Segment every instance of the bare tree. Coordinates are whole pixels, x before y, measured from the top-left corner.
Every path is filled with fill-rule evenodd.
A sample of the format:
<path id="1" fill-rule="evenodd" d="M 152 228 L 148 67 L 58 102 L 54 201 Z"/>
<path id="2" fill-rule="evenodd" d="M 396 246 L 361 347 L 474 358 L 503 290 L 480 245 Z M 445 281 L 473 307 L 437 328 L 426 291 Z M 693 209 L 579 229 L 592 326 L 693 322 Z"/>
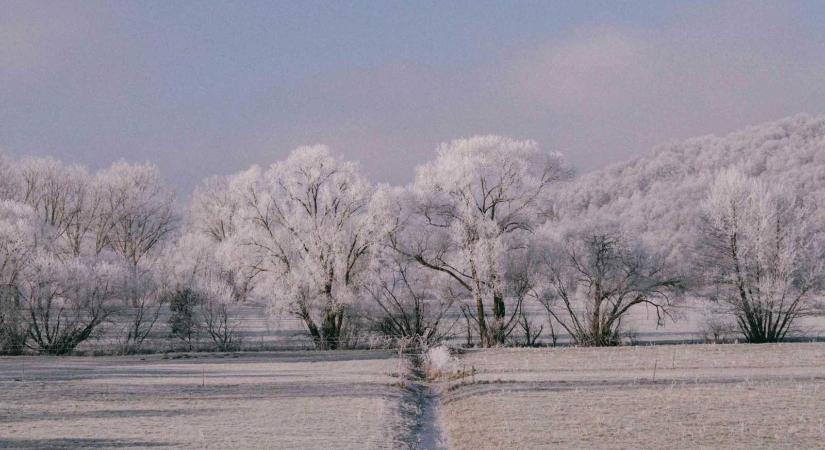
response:
<path id="1" fill-rule="evenodd" d="M 515 306 L 517 313 L 513 319 L 513 323 L 509 324 L 510 332 L 517 328 L 520 329 L 523 340 L 520 344 L 526 346 L 538 346 L 538 340 L 544 329 L 544 324 L 535 324 L 527 309 L 527 299 L 534 296 L 540 279 L 538 273 L 540 269 L 540 253 L 541 247 L 534 242 L 528 242 L 525 249 L 511 256 L 507 262 L 506 273 L 508 292 L 508 297 L 515 299 Z"/>
<path id="2" fill-rule="evenodd" d="M 218 350 L 227 351 L 236 348 L 240 343 L 240 337 L 238 330 L 241 323 L 237 309 L 244 299 L 244 291 L 239 290 L 233 279 L 227 276 L 227 272 L 222 270 L 214 263 L 199 274 L 196 284 L 197 289 L 203 299 L 198 306 L 199 322 L 200 327 L 207 335 Z"/>
<path id="3" fill-rule="evenodd" d="M 364 290 L 372 300 L 375 307 L 367 309 L 367 316 L 381 334 L 391 336 L 397 339 L 413 339 L 427 343 L 434 343 L 442 340 L 452 327 L 442 323 L 447 313 L 456 300 L 457 296 L 448 285 L 439 284 L 433 273 L 415 262 L 391 249 L 386 249 L 373 263 L 374 279 L 370 279 L 364 286 Z"/>
<path id="4" fill-rule="evenodd" d="M 657 317 L 657 323 L 662 326 L 666 318 L 671 317 L 671 307 L 683 289 L 679 278 L 671 276 L 661 262 L 646 251 L 642 245 L 631 241 L 616 227 L 597 225 L 583 225 L 583 229 L 565 233 L 551 244 L 551 250 L 545 256 L 545 286 L 538 298 L 553 322 L 558 323 L 571 337 L 577 345 L 590 346 L 615 345 L 619 343 L 622 320 L 631 309 L 645 306 L 653 309 Z"/>
<path id="5" fill-rule="evenodd" d="M 232 310 L 234 305 L 212 300 L 207 300 L 201 306 L 201 313 L 202 327 L 213 343 L 218 351 L 227 351 L 235 349 L 240 345 L 240 337 L 238 330 L 241 322 L 237 316 Z"/>
<path id="6" fill-rule="evenodd" d="M 823 232 L 824 221 L 814 202 L 806 201 L 780 186 L 770 187 L 735 170 L 727 170 L 718 176 L 703 206 L 699 238 L 700 263 L 708 288 L 703 294 L 723 307 L 724 312 L 734 317 L 739 330 L 748 342 L 776 342 L 785 338 L 798 318 L 822 311 L 822 305 L 818 300 L 825 284 L 825 236 Z"/>

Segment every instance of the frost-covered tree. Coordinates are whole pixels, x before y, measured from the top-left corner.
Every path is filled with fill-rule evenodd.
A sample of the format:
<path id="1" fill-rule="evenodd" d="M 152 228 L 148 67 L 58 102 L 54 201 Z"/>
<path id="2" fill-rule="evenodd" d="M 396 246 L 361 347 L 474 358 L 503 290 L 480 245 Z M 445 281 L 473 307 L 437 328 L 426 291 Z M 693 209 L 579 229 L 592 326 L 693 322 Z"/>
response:
<path id="1" fill-rule="evenodd" d="M 746 175 L 737 169 L 722 171 L 712 186 L 702 208 L 699 242 L 706 282 L 712 287 L 706 295 L 723 306 L 724 311 L 733 315 L 740 331 L 749 342 L 776 342 L 785 338 L 798 318 L 822 309 L 820 301 L 825 281 L 825 221 L 815 199 L 801 197 L 780 185 L 769 185 Z"/>
<path id="2" fill-rule="evenodd" d="M 91 177 L 82 166 L 66 165 L 59 161 L 51 158 L 27 158 L 17 164 L 18 179 L 20 183 L 17 199 L 32 207 L 41 221 L 53 230 L 54 240 L 52 247 L 55 252 L 68 257 L 87 256 L 101 252 L 104 243 L 105 229 L 95 229 L 99 218 L 98 199 L 95 194 Z"/>
<path id="3" fill-rule="evenodd" d="M 38 245 L 40 255 L 46 253 L 68 267 L 78 261 L 96 268 L 99 261 L 124 267 L 123 278 L 117 285 L 119 291 L 115 294 L 123 305 L 120 317 L 130 324 L 124 332 L 127 348 L 136 348 L 149 333 L 159 311 L 156 284 L 152 278 L 152 254 L 164 241 L 174 222 L 173 198 L 163 187 L 156 167 L 146 164 L 138 165 L 119 162 L 93 176 L 82 167 L 64 164 L 52 158 L 26 158 L 19 161 L 7 162 L 14 180 L 12 188 L 5 190 L 11 198 L 30 206 L 40 224 L 49 229 L 48 237 L 43 237 Z M 107 311 L 112 301 L 107 300 Z"/>
<path id="4" fill-rule="evenodd" d="M 155 266 L 161 250 L 176 223 L 173 194 L 164 187 L 157 167 L 150 164 L 134 164 L 119 162 L 98 173 L 95 179 L 96 206 L 98 211 L 97 229 L 102 229 L 102 248 L 116 253 L 126 268 L 128 279 L 120 296 L 123 304 L 121 314 L 126 325 L 123 331 L 124 351 L 136 351 L 151 332 L 158 319 L 162 305 L 159 283 L 155 279 Z"/>
<path id="5" fill-rule="evenodd" d="M 209 248 L 212 269 L 217 269 L 219 273 L 214 273 L 213 278 L 221 280 L 230 287 L 232 300 L 237 303 L 246 302 L 253 294 L 256 283 L 262 270 L 262 252 L 250 250 L 246 237 L 238 232 L 244 224 L 242 207 L 246 201 L 245 195 L 249 192 L 248 180 L 241 176 L 233 177 L 215 177 L 209 178 L 195 190 L 190 210 L 188 228 L 190 234 L 200 236 L 206 240 L 201 245 Z M 223 286 L 217 291 L 224 291 Z"/>
<path id="6" fill-rule="evenodd" d="M 318 348 L 336 349 L 346 342 L 351 316 L 349 306 L 359 298 L 358 291 L 368 263 L 367 253 L 375 238 L 367 211 L 367 205 L 373 189 L 353 163 L 339 161 L 323 146 L 298 148 L 284 160 L 274 163 L 265 171 L 255 168 L 237 175 L 231 182 L 241 192 L 243 224 L 238 236 L 247 254 L 256 255 L 258 267 L 263 277 L 262 289 L 273 302 L 274 309 L 287 311 L 301 319 Z"/>
<path id="7" fill-rule="evenodd" d="M 552 183 L 567 177 L 570 171 L 559 154 L 541 152 L 533 141 L 521 141 L 495 136 L 483 136 L 455 141 L 440 145 L 436 159 L 418 168 L 410 202 L 400 230 L 390 234 L 391 244 L 396 250 L 461 287 L 470 299 L 463 310 L 476 326 L 482 347 L 502 344 L 512 327 L 517 310 L 513 309 L 508 316 L 506 304 L 507 281 L 504 266 L 514 252 L 524 251 L 529 234 L 545 220 L 544 200 Z"/>
<path id="8" fill-rule="evenodd" d="M 174 228 L 176 221 L 174 206 L 174 195 L 163 184 L 158 168 L 151 164 L 133 164 L 120 161 L 97 174 L 96 180 L 110 224 L 106 239 L 108 246 L 125 260 L 132 267 L 137 266 L 142 259 L 159 247 Z"/>
<path id="9" fill-rule="evenodd" d="M 364 285 L 363 290 L 372 303 L 364 306 L 366 316 L 380 334 L 398 339 L 412 339 L 429 343 L 435 343 L 443 339 L 450 330 L 450 324 L 445 324 L 447 313 L 458 298 L 458 293 L 453 291 L 449 283 L 440 283 L 435 273 L 407 257 L 390 248 L 381 248 L 374 257 L 371 270 L 374 275 Z"/>
<path id="10" fill-rule="evenodd" d="M 517 343 L 527 346 L 536 346 L 545 328 L 540 319 L 534 316 L 527 307 L 527 303 L 536 297 L 538 288 L 542 281 L 542 270 L 544 262 L 544 256 L 543 233 L 538 232 L 528 244 L 528 249 L 519 253 L 508 259 L 506 267 L 507 295 L 515 300 L 514 308 L 518 308 L 513 321 L 510 325 L 511 332 L 518 331 L 524 340 Z M 557 337 L 551 320 L 549 329 L 551 344 L 555 345 Z"/>
<path id="11" fill-rule="evenodd" d="M 18 172 L 12 160 L 0 152 L 0 200 L 6 200 L 19 199 L 17 194 L 21 184 L 18 179 Z"/>
<path id="12" fill-rule="evenodd" d="M 220 272 L 208 274 L 200 278 L 197 286 L 197 290 L 203 298 L 199 309 L 200 327 L 212 342 L 216 349 L 223 351 L 235 349 L 240 343 L 239 329 L 241 322 L 238 313 L 239 302 L 232 284 L 228 283 L 224 277 L 223 278 Z"/>
<path id="13" fill-rule="evenodd" d="M 568 220 L 588 220 L 592 217 L 603 216 L 610 217 L 654 248 L 665 250 L 669 263 L 690 265 L 694 251 L 696 217 L 701 214 L 700 209 L 718 172 L 723 169 L 736 167 L 746 174 L 768 184 L 781 184 L 796 192 L 825 205 L 825 115 L 811 116 L 800 115 L 750 127 L 722 136 L 703 136 L 659 146 L 647 155 L 584 174 L 569 183 L 564 183 L 552 191 L 554 214 Z"/>
<path id="14" fill-rule="evenodd" d="M 26 321 L 20 300 L 18 290 L 25 272 L 36 252 L 40 228 L 34 212 L 29 206 L 10 200 L 0 200 L 0 353 L 7 353 L 16 354 L 23 351 L 27 335 Z"/>
<path id="15" fill-rule="evenodd" d="M 577 223 L 551 230 L 547 237 L 548 245 L 542 256 L 545 262 L 542 272 L 544 278 L 538 298 L 550 316 L 551 324 L 558 324 L 568 333 L 577 345 L 588 346 L 615 345 L 619 343 L 622 321 L 631 310 L 647 307 L 653 310 L 660 326 L 670 316 L 673 303 L 682 293 L 681 281 L 667 270 L 661 259 L 656 257 L 640 243 L 634 241 L 616 225 L 599 221 L 595 223 Z"/>
<path id="16" fill-rule="evenodd" d="M 243 254 L 246 248 L 238 245 L 234 238 L 216 242 L 206 236 L 193 234 L 194 242 L 190 241 L 189 248 L 195 247 L 188 253 L 201 261 L 194 267 L 193 276 L 186 285 L 195 291 L 202 299 L 197 310 L 199 326 L 203 335 L 211 340 L 216 349 L 224 351 L 234 349 L 240 344 L 239 330 L 241 323 L 239 315 L 242 305 L 257 298 L 254 289 L 257 276 L 260 272 L 254 258 Z"/>
<path id="17" fill-rule="evenodd" d="M 16 317 L 24 319 L 27 345 L 41 351 L 61 354 L 71 351 L 81 342 L 92 336 L 111 315 L 112 301 L 123 281 L 122 272 L 116 269 L 117 263 L 105 258 L 94 241 L 100 235 L 95 227 L 98 214 L 95 192 L 90 177 L 82 167 L 65 165 L 56 160 L 48 158 L 28 158 L 12 163 L 12 172 L 17 186 L 9 191 L 13 199 L 27 205 L 31 213 L 29 233 L 20 233 L 21 242 L 26 241 L 24 256 L 18 255 L 17 260 L 25 259 L 25 264 L 20 265 L 15 281 L 7 286 L 4 294 L 7 314 L 11 314 L 11 305 L 16 309 Z"/>
<path id="18" fill-rule="evenodd" d="M 227 270 L 220 260 L 221 249 L 227 242 L 217 243 L 209 237 L 198 232 L 190 232 L 185 234 L 171 247 L 165 252 L 159 275 L 164 291 L 164 297 L 169 301 L 178 301 L 170 321 L 173 335 L 193 345 L 195 338 L 203 336 L 208 337 L 218 350 L 230 350 L 239 343 L 238 329 L 240 321 L 237 315 L 239 305 L 246 300 L 247 290 L 233 283 L 238 279 L 233 274 L 231 268 Z M 183 333 L 176 332 L 179 330 L 189 330 Z"/>
<path id="19" fill-rule="evenodd" d="M 216 242 L 223 242 L 236 235 L 241 218 L 239 213 L 243 199 L 238 189 L 241 186 L 233 186 L 233 179 L 229 177 L 209 177 L 194 191 L 190 212 L 190 227 L 209 237 Z"/>
<path id="20" fill-rule="evenodd" d="M 28 321 L 28 336 L 31 348 L 50 354 L 66 354 L 72 351 L 77 345 L 91 337 L 116 309 L 112 303 L 118 292 L 118 286 L 123 277 L 122 266 L 99 259 L 89 260 L 78 258 L 62 260 L 47 252 L 42 252 L 34 256 L 17 286 L 17 295 Z"/>

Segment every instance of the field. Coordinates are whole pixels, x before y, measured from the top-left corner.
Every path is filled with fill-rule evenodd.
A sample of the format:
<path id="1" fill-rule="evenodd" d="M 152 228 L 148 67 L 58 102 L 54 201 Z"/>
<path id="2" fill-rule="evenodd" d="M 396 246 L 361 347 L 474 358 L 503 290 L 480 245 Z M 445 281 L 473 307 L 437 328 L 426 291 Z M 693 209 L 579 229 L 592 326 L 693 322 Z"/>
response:
<path id="1" fill-rule="evenodd" d="M 512 448 L 823 448 L 825 440 L 825 344 L 782 344 L 776 345 L 687 345 L 613 348 L 506 349 L 467 352 L 459 362 L 467 372 L 477 371 L 474 376 L 442 385 L 441 417 L 451 449 Z"/>
<path id="2" fill-rule="evenodd" d="M 165 359 L 161 356 L 133 357 L 71 357 L 63 358 L 29 357 L 0 358 L 0 447 L 25 448 L 334 448 L 354 449 L 402 447 L 406 438 L 402 398 L 404 391 L 397 386 L 398 358 L 388 352 L 285 352 L 217 356 L 204 354 L 196 358 Z"/>
<path id="3" fill-rule="evenodd" d="M 181 354 L 122 357 L 0 357 L 0 448 L 337 448 L 346 449 L 411 448 L 491 449 L 505 448 L 822 448 L 825 438 L 825 343 L 797 343 L 770 345 L 674 345 L 607 348 L 558 348 L 470 350 L 458 355 L 457 367 L 465 375 L 422 385 L 407 364 L 390 351 L 286 352 L 212 354 Z"/>

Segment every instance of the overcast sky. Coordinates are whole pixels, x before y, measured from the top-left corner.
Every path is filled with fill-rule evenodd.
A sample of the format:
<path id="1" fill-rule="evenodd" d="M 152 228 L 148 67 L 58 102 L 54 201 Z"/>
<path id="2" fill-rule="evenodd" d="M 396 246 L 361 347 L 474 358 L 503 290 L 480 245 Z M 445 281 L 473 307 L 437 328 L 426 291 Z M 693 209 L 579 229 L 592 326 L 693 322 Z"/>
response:
<path id="1" fill-rule="evenodd" d="M 802 112 L 825 113 L 825 2 L 779 1 L 771 3 L 568 1 L 331 2 L 272 1 L 0 2 L 0 149 L 13 155 L 48 155 L 98 168 L 120 159 L 157 162 L 173 186 L 186 194 L 206 175 L 231 173 L 255 163 L 267 165 L 301 144 L 326 143 L 345 158 L 357 160 L 372 180 L 399 183 L 411 181 L 414 166 L 432 157 L 438 142 L 476 134 L 494 133 L 537 140 L 544 149 L 561 151 L 583 172 L 647 152 L 655 144 L 707 133 L 723 133 L 747 125 Z"/>

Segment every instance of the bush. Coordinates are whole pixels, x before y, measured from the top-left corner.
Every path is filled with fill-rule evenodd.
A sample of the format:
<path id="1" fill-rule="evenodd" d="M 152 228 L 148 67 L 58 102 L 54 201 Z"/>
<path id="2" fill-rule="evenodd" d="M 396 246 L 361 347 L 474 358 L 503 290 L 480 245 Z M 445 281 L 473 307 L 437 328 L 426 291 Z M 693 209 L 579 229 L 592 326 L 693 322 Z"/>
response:
<path id="1" fill-rule="evenodd" d="M 426 371 L 427 377 L 431 379 L 448 378 L 453 378 L 461 374 L 459 361 L 453 356 L 452 356 L 448 347 L 443 345 L 435 347 L 431 347 L 426 353 L 424 357 L 424 364 Z"/>
<path id="2" fill-rule="evenodd" d="M 196 310 L 203 302 L 202 296 L 192 289 L 188 288 L 182 288 L 167 294 L 166 300 L 169 302 L 171 314 L 169 319 L 169 323 L 171 331 L 171 336 L 179 339 L 188 345 L 190 352 L 198 339 L 200 328 Z"/>

